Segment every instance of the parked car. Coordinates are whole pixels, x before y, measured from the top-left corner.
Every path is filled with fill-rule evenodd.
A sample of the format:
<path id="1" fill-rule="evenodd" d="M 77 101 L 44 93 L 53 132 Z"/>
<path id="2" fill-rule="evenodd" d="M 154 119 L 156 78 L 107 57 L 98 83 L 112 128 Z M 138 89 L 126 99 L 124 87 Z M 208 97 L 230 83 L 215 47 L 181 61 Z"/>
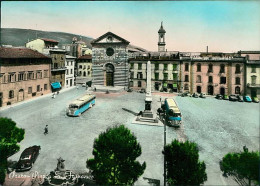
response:
<path id="1" fill-rule="evenodd" d="M 200 93 L 199 97 L 202 98 L 206 98 L 205 93 Z"/>
<path id="2" fill-rule="evenodd" d="M 26 171 L 31 169 L 37 158 L 39 154 L 40 148 L 41 150 L 40 146 L 35 146 L 37 145 L 33 146 L 32 146 L 25 149 L 22 153 L 16 167 L 16 171 Z"/>
<path id="3" fill-rule="evenodd" d="M 243 101 L 243 96 L 241 96 L 237 95 L 237 98 L 239 102 L 243 102 L 244 100 Z"/>
<path id="4" fill-rule="evenodd" d="M 218 99 L 223 99 L 223 96 L 221 94 L 217 94 L 215 98 Z"/>
<path id="5" fill-rule="evenodd" d="M 238 99 L 236 95 L 229 95 L 229 101 L 238 101 Z"/>
<path id="6" fill-rule="evenodd" d="M 259 99 L 257 97 L 253 97 L 253 102 L 258 103 L 259 103 Z"/>
<path id="7" fill-rule="evenodd" d="M 142 93 L 146 93 L 145 89 L 143 88 L 138 92 Z"/>
<path id="8" fill-rule="evenodd" d="M 128 92 L 132 92 L 133 91 L 130 87 L 127 91 Z"/>
<path id="9" fill-rule="evenodd" d="M 228 95 L 224 95 L 223 98 L 223 100 L 229 100 L 229 99 Z"/>
<path id="10" fill-rule="evenodd" d="M 190 94 L 189 92 L 185 92 L 181 94 L 182 97 L 186 97 L 191 95 Z"/>
<path id="11" fill-rule="evenodd" d="M 193 92 L 192 97 L 197 98 L 200 96 L 196 93 L 194 93 Z"/>
<path id="12" fill-rule="evenodd" d="M 243 99 L 245 102 L 252 102 L 252 100 L 250 96 L 244 96 Z"/>

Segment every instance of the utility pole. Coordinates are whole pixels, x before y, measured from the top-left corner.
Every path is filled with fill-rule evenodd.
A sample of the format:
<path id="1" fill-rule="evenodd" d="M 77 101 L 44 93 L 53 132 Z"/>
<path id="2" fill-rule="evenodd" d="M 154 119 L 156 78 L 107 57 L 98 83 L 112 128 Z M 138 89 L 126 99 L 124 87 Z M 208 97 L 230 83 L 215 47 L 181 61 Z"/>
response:
<path id="1" fill-rule="evenodd" d="M 166 114 L 165 109 L 163 109 L 164 113 L 163 111 L 163 116 L 164 130 L 164 150 L 166 146 L 166 120 L 165 122 L 166 115 L 165 117 Z M 166 186 L 166 166 L 165 153 L 164 156 L 164 186 Z"/>

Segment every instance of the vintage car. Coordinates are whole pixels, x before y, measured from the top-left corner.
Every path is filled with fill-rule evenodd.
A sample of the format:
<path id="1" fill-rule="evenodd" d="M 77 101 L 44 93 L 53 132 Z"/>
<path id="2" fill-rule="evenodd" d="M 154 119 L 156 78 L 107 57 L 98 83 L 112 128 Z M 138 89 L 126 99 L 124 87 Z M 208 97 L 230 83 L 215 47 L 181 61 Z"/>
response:
<path id="1" fill-rule="evenodd" d="M 229 95 L 229 101 L 238 101 L 238 99 L 236 95 Z"/>
<path id="2" fill-rule="evenodd" d="M 41 150 L 40 146 L 38 146 L 34 145 L 34 146 L 29 147 L 25 149 L 22 153 L 18 162 L 16 166 L 16 171 L 26 171 L 31 169 L 37 158 L 39 154 L 40 148 Z"/>
<path id="3" fill-rule="evenodd" d="M 228 95 L 224 95 L 223 98 L 223 100 L 229 100 L 229 96 Z"/>
<path id="4" fill-rule="evenodd" d="M 202 98 L 206 98 L 205 93 L 200 93 L 199 97 Z"/>
<path id="5" fill-rule="evenodd" d="M 218 99 L 223 99 L 223 96 L 221 94 L 217 94 L 215 98 Z"/>
<path id="6" fill-rule="evenodd" d="M 236 96 L 239 102 L 243 102 L 244 100 L 243 101 L 243 96 L 238 95 Z"/>
<path id="7" fill-rule="evenodd" d="M 182 97 L 186 97 L 191 95 L 190 94 L 189 92 L 185 92 L 181 94 Z"/>
<path id="8" fill-rule="evenodd" d="M 253 97 L 253 100 L 252 101 L 256 103 L 259 103 L 259 99 L 257 97 Z"/>
<path id="9" fill-rule="evenodd" d="M 252 100 L 250 96 L 244 96 L 243 98 L 245 102 L 252 102 Z"/>
<path id="10" fill-rule="evenodd" d="M 193 92 L 192 97 L 197 98 L 200 96 L 196 93 L 194 93 Z"/>
<path id="11" fill-rule="evenodd" d="M 138 92 L 142 93 L 146 93 L 146 90 L 143 88 Z"/>

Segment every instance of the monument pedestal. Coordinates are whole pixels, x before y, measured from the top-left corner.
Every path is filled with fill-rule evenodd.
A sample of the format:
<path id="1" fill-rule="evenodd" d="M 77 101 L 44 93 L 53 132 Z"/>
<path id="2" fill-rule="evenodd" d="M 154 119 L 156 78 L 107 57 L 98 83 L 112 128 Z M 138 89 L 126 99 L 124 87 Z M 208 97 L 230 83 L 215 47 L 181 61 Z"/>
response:
<path id="1" fill-rule="evenodd" d="M 142 115 L 137 116 L 136 121 L 146 122 L 153 123 L 158 123 L 158 120 L 155 114 L 155 117 L 152 112 L 153 111 L 147 110 L 145 110 L 142 114 Z"/>

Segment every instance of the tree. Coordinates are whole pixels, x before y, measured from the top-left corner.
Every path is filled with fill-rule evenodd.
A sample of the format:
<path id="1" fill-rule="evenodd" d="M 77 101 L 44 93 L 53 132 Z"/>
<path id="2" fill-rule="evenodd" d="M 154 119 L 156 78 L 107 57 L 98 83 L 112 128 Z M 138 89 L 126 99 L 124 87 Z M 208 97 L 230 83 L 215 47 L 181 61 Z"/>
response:
<path id="1" fill-rule="evenodd" d="M 20 142 L 24 139 L 24 133 L 25 133 L 24 129 L 21 129 L 17 127 L 15 122 L 8 118 L 0 118 L 0 184 L 3 184 L 5 180 L 5 176 L 7 169 L 7 158 L 20 150 L 20 146 L 17 144 Z"/>
<path id="2" fill-rule="evenodd" d="M 259 151 L 253 152 L 255 151 L 249 152 L 245 145 L 242 152 L 236 153 L 229 153 L 224 156 L 220 162 L 220 168 L 223 173 L 224 178 L 225 177 L 232 176 L 235 181 L 240 185 L 251 185 L 252 181 L 259 184 L 259 165 L 260 167 Z"/>
<path id="3" fill-rule="evenodd" d="M 88 159 L 86 163 L 87 163 L 87 168 L 89 168 L 93 177 L 97 184 L 108 185 L 125 184 L 129 185 L 133 185 L 135 181 L 137 181 L 138 177 L 142 175 L 146 167 L 145 161 L 142 165 L 135 159 L 142 153 L 140 144 L 137 142 L 136 137 L 132 134 L 130 130 L 123 125 L 108 128 L 108 129 L 100 134 L 98 138 L 94 140 L 93 150 L 92 154 L 94 155 L 94 159 Z"/>
<path id="4" fill-rule="evenodd" d="M 164 149 L 163 153 L 165 157 L 166 165 L 166 180 L 169 185 L 199 185 L 203 183 L 207 180 L 207 176 L 205 170 L 206 170 L 206 166 L 204 162 L 200 162 L 199 159 L 198 148 L 196 144 L 192 142 L 187 141 L 183 143 L 175 139 L 172 143 L 165 146 Z"/>

